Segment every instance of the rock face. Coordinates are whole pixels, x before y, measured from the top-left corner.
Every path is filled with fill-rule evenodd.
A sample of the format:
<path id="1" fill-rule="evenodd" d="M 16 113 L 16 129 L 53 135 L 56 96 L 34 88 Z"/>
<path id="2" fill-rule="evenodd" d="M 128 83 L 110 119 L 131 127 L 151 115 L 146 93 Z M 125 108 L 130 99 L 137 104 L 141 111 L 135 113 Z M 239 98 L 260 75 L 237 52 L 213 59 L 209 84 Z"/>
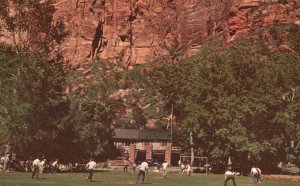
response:
<path id="1" fill-rule="evenodd" d="M 292 23 L 300 25 L 299 23 L 300 17 L 300 0 L 294 0 L 289 1 L 285 0 L 244 0 L 242 3 L 230 11 L 229 17 L 227 20 L 228 24 L 229 36 L 228 40 L 234 40 L 234 38 L 238 37 L 252 30 L 252 31 L 257 30 L 264 27 L 266 28 L 276 24 L 285 24 Z"/>
<path id="2" fill-rule="evenodd" d="M 212 29 L 217 28 L 216 24 L 220 23 L 224 13 L 228 11 L 235 1 L 231 0 L 223 1 L 205 0 L 201 1 L 197 0 L 58 0 L 55 6 L 57 10 L 56 17 L 63 17 L 70 32 L 69 36 L 61 46 L 61 50 L 66 58 L 70 60 L 74 64 L 81 64 L 97 57 L 117 62 L 121 62 L 130 68 L 134 66 L 164 55 L 168 55 L 177 50 L 181 50 L 185 48 L 189 45 L 201 45 L 201 40 L 214 32 Z"/>
<path id="3" fill-rule="evenodd" d="M 54 51 L 59 51 L 63 53 L 64 57 L 74 65 L 79 65 L 83 63 L 87 63 L 96 58 L 106 59 L 118 63 L 122 63 L 130 68 L 148 61 L 165 56 L 170 56 L 174 59 L 178 55 L 183 56 L 190 55 L 196 52 L 200 48 L 203 43 L 214 38 L 225 38 L 228 43 L 248 32 L 273 25 L 273 24 L 290 23 L 300 24 L 300 0 L 56 0 L 55 6 L 56 10 L 54 17 L 57 21 L 61 16 L 64 20 L 69 34 L 62 44 L 56 46 Z M 5 38 L 5 42 L 9 43 L 9 39 Z"/>
<path id="4" fill-rule="evenodd" d="M 130 67 L 134 66 L 164 55 L 174 55 L 172 52 L 181 50 L 190 54 L 198 50 L 204 40 L 209 36 L 218 36 L 224 37 L 229 42 L 233 40 L 237 37 L 254 29 L 280 23 L 299 23 L 299 0 L 291 1 L 261 0 L 170 0 L 58 0 L 55 6 L 57 9 L 56 16 L 64 18 L 71 34 L 62 45 L 61 49 L 65 57 L 75 64 L 87 62 L 91 59 L 100 58 L 122 63 Z"/>

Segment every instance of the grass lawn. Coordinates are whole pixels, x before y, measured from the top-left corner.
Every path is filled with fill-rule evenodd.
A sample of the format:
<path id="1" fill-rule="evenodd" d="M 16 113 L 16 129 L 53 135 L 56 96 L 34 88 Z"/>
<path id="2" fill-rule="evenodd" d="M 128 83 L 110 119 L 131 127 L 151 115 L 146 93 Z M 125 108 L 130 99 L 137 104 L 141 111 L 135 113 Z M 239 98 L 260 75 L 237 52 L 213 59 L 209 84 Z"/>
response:
<path id="1" fill-rule="evenodd" d="M 31 180 L 31 173 L 6 173 L 0 172 L 0 186 L 67 186 L 90 186 L 94 185 L 107 186 L 116 186 L 135 185 L 137 173 L 127 172 L 129 173 L 119 172 L 98 172 L 94 173 L 94 182 L 88 182 L 84 180 L 88 173 L 73 173 L 51 174 L 46 174 L 40 175 L 39 180 Z M 224 186 L 224 175 L 202 175 L 194 174 L 190 176 L 182 175 L 175 173 L 169 173 L 165 179 L 162 178 L 162 174 L 158 173 L 147 173 L 144 185 L 167 186 Z M 300 184 L 299 182 L 283 181 L 264 179 L 261 184 L 255 184 L 251 182 L 249 177 L 243 177 L 239 176 L 241 177 L 236 177 L 237 186 L 249 186 L 253 185 L 266 186 L 299 186 Z M 233 186 L 232 182 L 227 186 Z"/>

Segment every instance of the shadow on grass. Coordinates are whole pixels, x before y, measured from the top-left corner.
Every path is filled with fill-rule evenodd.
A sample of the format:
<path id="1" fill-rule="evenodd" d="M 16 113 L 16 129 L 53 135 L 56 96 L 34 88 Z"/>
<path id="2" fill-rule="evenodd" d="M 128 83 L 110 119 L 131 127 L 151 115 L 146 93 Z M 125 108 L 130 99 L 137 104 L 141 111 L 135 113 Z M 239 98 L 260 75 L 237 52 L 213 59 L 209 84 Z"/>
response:
<path id="1" fill-rule="evenodd" d="M 101 183 L 103 181 L 94 180 L 92 181 L 88 181 L 86 182 L 97 183 Z"/>
<path id="2" fill-rule="evenodd" d="M 96 170 L 93 172 L 110 172 L 112 171 L 106 170 Z"/>
<path id="3" fill-rule="evenodd" d="M 32 180 L 40 181 L 47 180 L 47 178 L 43 177 L 42 178 L 34 179 Z"/>
<path id="4" fill-rule="evenodd" d="M 144 185 L 149 185 L 153 183 L 145 182 L 143 183 L 138 183 Z"/>

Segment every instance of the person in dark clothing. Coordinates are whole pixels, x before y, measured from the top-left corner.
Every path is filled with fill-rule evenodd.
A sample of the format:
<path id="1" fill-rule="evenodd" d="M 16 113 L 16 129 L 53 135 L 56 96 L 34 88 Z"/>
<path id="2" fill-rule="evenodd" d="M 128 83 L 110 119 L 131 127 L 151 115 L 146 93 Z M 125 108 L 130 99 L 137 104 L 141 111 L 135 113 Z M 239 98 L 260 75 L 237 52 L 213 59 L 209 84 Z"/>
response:
<path id="1" fill-rule="evenodd" d="M 129 164 L 125 163 L 123 169 L 124 172 L 128 172 L 128 165 Z"/>

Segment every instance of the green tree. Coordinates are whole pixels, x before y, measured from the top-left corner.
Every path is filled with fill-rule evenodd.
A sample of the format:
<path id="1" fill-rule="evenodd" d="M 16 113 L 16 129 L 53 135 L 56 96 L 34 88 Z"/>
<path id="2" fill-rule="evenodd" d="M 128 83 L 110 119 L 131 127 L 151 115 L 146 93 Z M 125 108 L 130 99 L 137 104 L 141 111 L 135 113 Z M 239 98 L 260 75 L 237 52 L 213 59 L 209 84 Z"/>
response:
<path id="1" fill-rule="evenodd" d="M 213 45 L 205 47 L 198 54 L 178 63 L 172 63 L 155 67 L 151 76 L 152 80 L 156 83 L 157 88 L 169 104 L 174 103 L 174 111 L 178 125 L 176 134 L 178 141 L 185 149 L 189 149 L 189 132 L 192 131 L 194 139 L 194 146 L 198 154 L 208 156 L 215 160 L 226 161 L 230 155 L 235 160 L 241 162 L 261 161 L 266 166 L 273 166 L 278 161 L 286 158 L 286 143 L 291 138 L 295 138 L 299 131 L 298 114 L 299 103 L 297 102 L 299 98 L 296 93 L 299 89 L 300 72 L 299 59 L 299 53 L 282 53 L 270 54 L 266 46 L 261 42 L 244 40 L 234 43 L 230 48 L 216 51 Z"/>
<path id="2" fill-rule="evenodd" d="M 66 64 L 60 55 L 51 53 L 54 45 L 61 43 L 68 33 L 65 29 L 63 20 L 59 17 L 55 22 L 53 18 L 55 10 L 53 0 L 0 0 L 0 36 L 4 36 L 7 41 L 7 46 L 1 46 L 1 99 L 0 114 L 1 130 L 0 134 L 4 143 L 12 143 L 15 152 L 29 156 L 36 154 L 46 154 L 50 157 L 54 157 L 65 148 L 62 147 L 69 140 L 58 140 L 66 128 L 61 121 L 68 108 L 68 103 L 64 98 L 64 91 L 66 75 Z"/>
<path id="3" fill-rule="evenodd" d="M 0 66 L 1 76 L 0 81 L 1 89 L 0 87 L 1 94 L 0 115 L 2 138 L 6 139 L 5 142 L 10 143 L 13 147 L 15 152 L 22 154 L 40 154 L 49 153 L 48 149 L 42 147 L 47 146 L 50 147 L 59 130 L 56 123 L 61 113 L 57 112 L 64 106 L 62 98 L 64 84 L 66 76 L 62 59 L 58 58 L 49 61 L 44 55 L 36 53 L 25 53 L 27 52 L 15 53 L 11 48 L 1 46 L 0 51 Z"/>
<path id="4" fill-rule="evenodd" d="M 87 158 L 91 156 L 102 158 L 111 157 L 116 151 L 113 145 L 112 138 L 114 134 L 112 126 L 113 126 L 118 118 L 124 111 L 123 100 L 114 98 L 112 94 L 123 86 L 122 80 L 120 75 L 116 70 L 115 72 L 114 64 L 99 60 L 87 65 L 81 67 L 81 71 L 75 70 L 69 81 L 70 86 L 74 89 L 66 96 L 69 103 L 69 110 L 65 117 L 64 122 L 66 125 L 70 125 L 71 131 L 74 131 L 75 135 L 72 143 L 76 146 L 82 150 L 80 151 L 72 149 L 77 158 L 82 157 Z"/>

